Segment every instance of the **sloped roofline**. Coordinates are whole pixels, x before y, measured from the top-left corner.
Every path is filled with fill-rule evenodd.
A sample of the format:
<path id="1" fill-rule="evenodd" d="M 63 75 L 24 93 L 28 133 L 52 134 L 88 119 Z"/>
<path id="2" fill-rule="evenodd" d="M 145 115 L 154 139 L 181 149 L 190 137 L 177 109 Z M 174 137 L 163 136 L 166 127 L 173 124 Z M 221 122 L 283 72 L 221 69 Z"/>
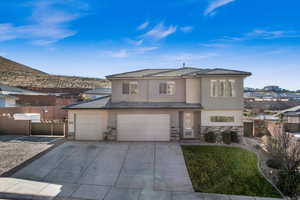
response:
<path id="1" fill-rule="evenodd" d="M 162 74 L 162 75 L 165 73 L 178 71 L 184 69 L 194 69 L 199 71 L 189 72 L 185 73 L 177 76 L 175 74 L 174 78 L 175 77 L 194 76 L 195 77 L 201 76 L 216 75 L 216 76 L 221 75 L 245 76 L 249 76 L 253 74 L 252 73 L 244 71 L 235 70 L 220 68 L 215 68 L 211 69 L 205 68 L 185 67 L 186 68 L 175 68 L 152 68 L 154 69 L 149 68 L 138 70 L 127 72 L 106 76 L 107 79 L 117 79 L 136 78 L 147 78 L 151 77 L 155 75 Z M 142 72 L 147 70 L 165 70 L 167 71 L 155 72 L 151 73 L 143 75 L 144 76 L 130 76 L 130 75 L 123 77 L 119 77 L 120 75 L 124 75 L 137 72 Z M 233 72 L 231 73 L 219 73 L 211 74 L 208 72 L 212 72 L 217 70 L 220 70 L 229 72 Z M 169 76 L 167 77 L 171 77 L 173 76 Z M 162 77 L 164 76 L 159 76 Z"/>
<path id="2" fill-rule="evenodd" d="M 111 95 L 108 95 L 100 97 L 94 99 L 88 100 L 87 100 L 80 102 L 72 104 L 67 105 L 61 108 L 64 109 L 77 109 L 75 108 L 71 108 L 71 107 L 83 104 L 92 102 L 107 98 L 111 97 L 109 96 Z"/>
<path id="3" fill-rule="evenodd" d="M 113 74 L 106 76 L 107 79 L 112 78 L 114 78 L 116 76 L 125 75 L 123 74 L 132 73 L 140 72 L 148 70 L 172 70 L 172 68 L 145 68 L 143 69 L 137 70 L 126 72 L 121 73 Z"/>

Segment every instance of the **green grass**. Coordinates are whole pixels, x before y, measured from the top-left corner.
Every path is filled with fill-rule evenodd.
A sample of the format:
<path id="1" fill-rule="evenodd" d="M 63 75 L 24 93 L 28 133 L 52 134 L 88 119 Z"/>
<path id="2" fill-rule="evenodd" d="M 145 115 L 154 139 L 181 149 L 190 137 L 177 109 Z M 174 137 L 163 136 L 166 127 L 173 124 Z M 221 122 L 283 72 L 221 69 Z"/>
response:
<path id="1" fill-rule="evenodd" d="M 273 186 L 268 182 L 265 179 L 258 170 L 257 165 L 257 158 L 255 154 L 246 150 L 236 147 L 206 146 L 182 146 L 183 151 L 188 170 L 195 190 L 197 192 L 214 193 L 238 195 L 269 197 L 280 197 L 280 196 Z"/>

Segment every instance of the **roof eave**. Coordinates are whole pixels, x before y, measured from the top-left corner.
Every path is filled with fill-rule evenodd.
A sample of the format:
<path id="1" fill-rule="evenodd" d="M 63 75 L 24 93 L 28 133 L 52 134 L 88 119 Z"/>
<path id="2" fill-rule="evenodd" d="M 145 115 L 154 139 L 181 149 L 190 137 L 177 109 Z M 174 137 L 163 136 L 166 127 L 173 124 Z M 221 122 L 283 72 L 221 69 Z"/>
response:
<path id="1" fill-rule="evenodd" d="M 90 102 L 96 101 L 99 100 L 106 98 L 109 98 L 110 96 L 111 95 L 106 95 L 104 96 L 90 100 L 80 102 L 68 105 L 65 106 L 60 109 L 65 109 L 63 110 L 71 109 L 82 109 L 80 108 L 72 108 L 72 106 L 75 106 L 83 104 Z"/>
<path id="2" fill-rule="evenodd" d="M 247 77 L 252 75 L 252 73 L 238 74 L 233 74 L 225 73 L 227 74 L 223 73 L 221 74 L 204 74 L 194 75 L 194 77 L 198 77 L 213 76 L 232 76 L 243 77 Z"/>

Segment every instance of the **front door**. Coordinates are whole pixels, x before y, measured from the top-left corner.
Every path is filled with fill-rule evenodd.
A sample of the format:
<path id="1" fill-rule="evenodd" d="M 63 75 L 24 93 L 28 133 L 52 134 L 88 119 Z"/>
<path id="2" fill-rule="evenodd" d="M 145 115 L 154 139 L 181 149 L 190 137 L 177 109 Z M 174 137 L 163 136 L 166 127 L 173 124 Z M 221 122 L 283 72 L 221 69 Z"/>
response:
<path id="1" fill-rule="evenodd" d="M 194 113 L 192 112 L 184 112 L 183 119 L 183 137 L 186 138 L 194 138 Z"/>

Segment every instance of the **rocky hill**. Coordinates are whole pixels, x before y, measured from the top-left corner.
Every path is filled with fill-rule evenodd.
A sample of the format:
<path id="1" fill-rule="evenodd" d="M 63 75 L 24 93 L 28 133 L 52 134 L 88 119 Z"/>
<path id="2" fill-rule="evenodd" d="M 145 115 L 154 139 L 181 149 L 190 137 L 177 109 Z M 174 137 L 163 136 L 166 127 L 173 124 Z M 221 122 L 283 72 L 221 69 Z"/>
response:
<path id="1" fill-rule="evenodd" d="M 86 88 L 88 89 L 104 87 L 110 87 L 110 82 L 104 79 L 69 76 L 53 75 L 40 71 L 24 65 L 5 58 L 0 56 L 0 84 L 2 84 L 19 87 L 28 88 Z"/>

